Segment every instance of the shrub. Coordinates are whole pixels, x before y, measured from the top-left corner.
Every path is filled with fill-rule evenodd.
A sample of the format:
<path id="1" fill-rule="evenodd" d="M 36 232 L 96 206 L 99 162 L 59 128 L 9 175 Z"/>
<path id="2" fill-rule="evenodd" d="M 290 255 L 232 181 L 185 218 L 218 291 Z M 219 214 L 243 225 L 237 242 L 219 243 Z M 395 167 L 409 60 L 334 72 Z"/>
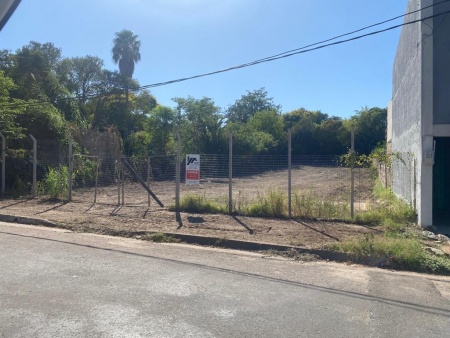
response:
<path id="1" fill-rule="evenodd" d="M 60 166 L 58 169 L 50 168 L 46 176 L 45 181 L 45 192 L 51 196 L 49 197 L 58 199 L 66 197 L 68 193 L 68 170 L 67 166 Z"/>

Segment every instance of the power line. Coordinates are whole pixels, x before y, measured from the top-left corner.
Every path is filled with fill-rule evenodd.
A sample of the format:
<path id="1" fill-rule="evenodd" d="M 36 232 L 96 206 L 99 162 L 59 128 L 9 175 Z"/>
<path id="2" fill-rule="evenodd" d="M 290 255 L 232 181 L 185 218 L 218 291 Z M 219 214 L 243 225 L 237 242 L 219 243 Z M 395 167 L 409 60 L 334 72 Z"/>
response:
<path id="1" fill-rule="evenodd" d="M 376 31 L 368 33 L 351 38 L 318 46 L 313 48 L 308 48 L 309 46 L 313 46 L 321 43 L 314 44 L 296 49 L 291 52 L 285 52 L 269 57 L 232 67 L 220 70 L 192 76 L 169 81 L 163 82 L 142 86 L 141 85 L 140 89 L 157 87 L 175 83 L 213 75 L 252 66 L 258 64 L 277 60 L 299 54 L 301 54 L 324 48 L 349 42 L 385 32 L 404 26 L 409 25 L 440 16 L 450 13 L 450 10 L 427 17 L 407 22 Z M 332 38 L 327 40 L 328 41 L 334 40 L 336 38 Z M 443 2 L 448 2 L 448 0 Z M 352 33 L 348 33 L 347 35 Z"/>
<path id="2" fill-rule="evenodd" d="M 409 25 L 450 13 L 450 10 L 432 15 L 428 17 L 406 22 L 383 29 L 360 35 L 350 38 L 333 42 L 329 42 L 331 41 L 363 31 L 401 18 L 405 18 L 410 15 L 420 12 L 426 9 L 450 2 L 450 0 L 445 0 L 402 15 L 380 22 L 343 34 L 318 42 L 267 57 L 239 65 L 219 70 L 196 75 L 158 83 L 141 86 L 135 89 L 130 89 L 130 91 L 135 92 L 144 89 L 153 88 L 203 77 L 210 76 L 230 71 L 248 67 L 263 63 L 277 60 L 325 48 L 361 39 L 370 36 L 375 35 Z M 36 101 L 34 102 L 30 102 L 3 104 L 0 107 L 14 107 L 23 105 L 52 104 L 47 101 Z M 91 99 L 93 98 L 117 94 L 117 92 L 104 94 L 95 94 L 87 95 L 85 99 Z M 79 97 L 72 97 L 60 99 L 62 101 L 79 99 Z"/>

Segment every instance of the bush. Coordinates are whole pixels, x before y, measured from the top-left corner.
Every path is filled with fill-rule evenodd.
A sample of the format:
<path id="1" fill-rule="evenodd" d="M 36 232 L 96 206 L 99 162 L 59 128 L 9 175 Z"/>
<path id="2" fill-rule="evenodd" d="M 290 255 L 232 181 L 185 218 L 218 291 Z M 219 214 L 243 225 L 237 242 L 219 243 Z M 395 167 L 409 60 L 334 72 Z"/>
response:
<path id="1" fill-rule="evenodd" d="M 60 166 L 58 169 L 50 168 L 46 176 L 45 181 L 45 192 L 52 198 L 58 199 L 67 197 L 68 193 L 68 185 L 69 181 L 68 176 L 68 170 L 67 166 Z"/>

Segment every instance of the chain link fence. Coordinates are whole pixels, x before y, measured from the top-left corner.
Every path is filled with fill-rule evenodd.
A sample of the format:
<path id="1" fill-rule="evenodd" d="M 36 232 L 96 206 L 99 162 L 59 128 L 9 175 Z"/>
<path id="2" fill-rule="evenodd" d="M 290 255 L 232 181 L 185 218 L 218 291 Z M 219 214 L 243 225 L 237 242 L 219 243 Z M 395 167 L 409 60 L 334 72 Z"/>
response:
<path id="1" fill-rule="evenodd" d="M 181 201 L 191 196 L 222 206 L 224 210 L 246 214 L 250 208 L 275 200 L 283 205 L 283 214 L 289 216 L 328 219 L 350 219 L 353 212 L 369 211 L 375 203 L 371 193 L 373 185 L 373 168 L 345 166 L 340 156 L 284 155 L 241 155 L 219 154 L 200 154 L 201 163 L 199 184 L 186 184 L 186 154 L 139 157 L 121 157 L 112 145 L 107 151 L 102 151 L 97 136 L 94 149 L 88 154 L 74 152 L 70 157 L 68 145 L 62 145 L 54 141 L 37 140 L 36 162 L 34 156 L 32 139 L 22 140 L 18 151 L 7 145 L 5 154 L 6 180 L 6 191 L 16 197 L 48 194 L 45 187 L 51 170 L 66 173 L 58 197 L 76 202 L 122 206 L 156 208 L 177 206 L 177 197 Z M 379 179 L 410 204 L 415 204 L 415 193 L 414 158 L 407 154 L 401 154 L 393 157 L 391 165 L 378 163 Z M 180 173 L 178 189 L 177 180 L 177 164 Z M 73 170 L 70 176 L 71 160 Z"/>

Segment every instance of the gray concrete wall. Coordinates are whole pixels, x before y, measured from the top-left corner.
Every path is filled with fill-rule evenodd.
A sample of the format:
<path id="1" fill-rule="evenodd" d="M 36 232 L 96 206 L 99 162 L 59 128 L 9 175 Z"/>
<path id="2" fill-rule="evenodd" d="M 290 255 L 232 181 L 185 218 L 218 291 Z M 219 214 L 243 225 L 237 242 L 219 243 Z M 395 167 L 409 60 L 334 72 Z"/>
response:
<path id="1" fill-rule="evenodd" d="M 422 117 L 422 59 L 421 24 L 411 24 L 403 27 L 399 41 L 393 69 L 392 125 L 392 151 L 404 154 L 409 153 L 413 155 L 417 160 L 419 164 L 422 157 L 421 153 Z M 414 198 L 413 194 L 415 189 L 405 188 L 403 180 L 394 180 L 393 185 L 393 189 L 396 194 L 408 202 L 412 202 Z M 407 8 L 407 12 L 411 12 L 418 9 L 419 5 L 417 0 L 409 0 Z M 405 176 L 407 168 L 398 167 L 394 167 L 393 177 Z M 404 21 L 410 21 L 420 19 L 420 14 L 416 13 L 407 17 Z M 417 188 L 420 188 L 420 168 L 417 168 L 416 176 L 417 178 Z M 418 190 L 417 195 L 417 205 L 420 205 L 420 193 Z"/>
<path id="2" fill-rule="evenodd" d="M 433 75 L 434 87 L 434 106 L 433 110 L 434 118 L 434 124 L 450 124 L 450 14 L 444 14 L 444 15 L 436 17 L 433 24 L 433 41 L 434 51 L 433 55 L 434 67 Z M 450 10 L 450 3 L 446 3 L 444 4 L 435 6 L 434 10 L 434 14 L 442 13 Z"/>

